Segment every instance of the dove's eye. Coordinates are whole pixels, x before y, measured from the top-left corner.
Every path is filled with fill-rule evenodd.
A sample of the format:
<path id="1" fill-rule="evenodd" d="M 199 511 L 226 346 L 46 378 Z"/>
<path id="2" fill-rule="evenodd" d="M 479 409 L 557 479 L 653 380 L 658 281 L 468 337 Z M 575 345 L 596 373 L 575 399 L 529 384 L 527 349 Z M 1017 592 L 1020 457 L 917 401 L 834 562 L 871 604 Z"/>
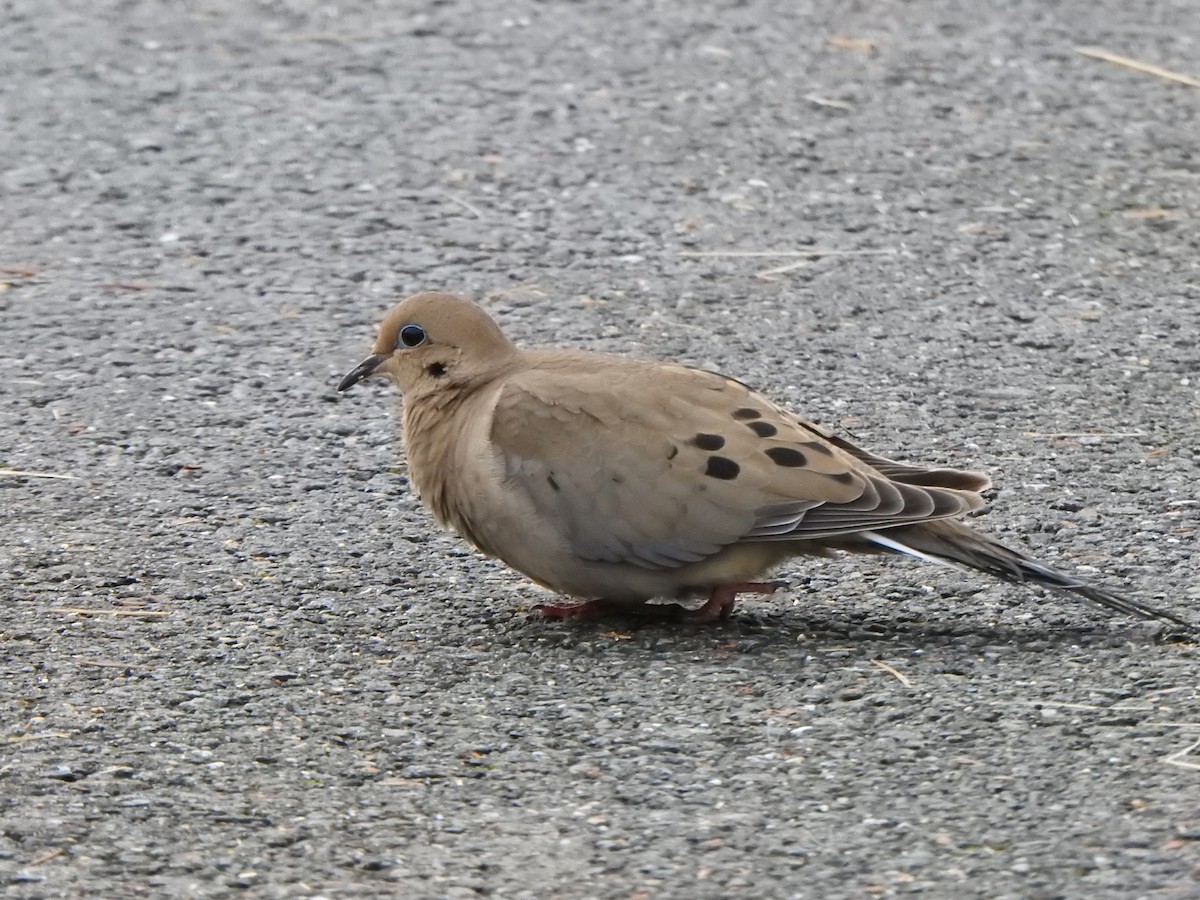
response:
<path id="1" fill-rule="evenodd" d="M 400 329 L 399 336 L 399 342 L 406 347 L 415 347 L 426 341 L 427 337 L 425 330 L 421 326 L 414 324 L 409 324 Z"/>

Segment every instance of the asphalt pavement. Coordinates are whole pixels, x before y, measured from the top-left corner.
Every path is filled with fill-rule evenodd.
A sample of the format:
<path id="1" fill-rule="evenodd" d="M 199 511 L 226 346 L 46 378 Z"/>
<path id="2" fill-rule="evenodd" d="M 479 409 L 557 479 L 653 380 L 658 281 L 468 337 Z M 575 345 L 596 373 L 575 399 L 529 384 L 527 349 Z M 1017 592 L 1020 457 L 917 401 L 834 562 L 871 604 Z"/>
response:
<path id="1" fill-rule="evenodd" d="M 999 488 L 978 526 L 1057 565 L 1200 621 L 1200 227 L 1200 88 L 1076 51 L 1089 46 L 1200 78 L 1200 8 L 1194 0 L 810 2 L 371 2 L 0 2 L 0 626 L 0 883 L 5 897 L 810 898 L 1200 898 L 1200 649 L 1177 627 L 1115 617 L 1083 603 L 906 560 L 840 559 L 789 566 L 787 591 L 748 600 L 720 626 L 546 623 L 528 615 L 544 592 L 436 528 L 409 488 L 397 440 L 397 401 L 383 384 L 337 395 L 337 380 L 368 351 L 376 321 L 398 295 L 436 287 L 479 297 L 517 340 L 668 358 L 725 371 L 888 456 L 988 470 Z"/>

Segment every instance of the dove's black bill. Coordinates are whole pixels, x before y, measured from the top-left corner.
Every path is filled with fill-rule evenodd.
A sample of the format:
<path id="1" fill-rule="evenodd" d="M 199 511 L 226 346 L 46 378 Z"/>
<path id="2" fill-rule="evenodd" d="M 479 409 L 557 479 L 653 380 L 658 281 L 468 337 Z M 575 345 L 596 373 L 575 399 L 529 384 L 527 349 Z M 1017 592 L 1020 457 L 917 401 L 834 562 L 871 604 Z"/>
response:
<path id="1" fill-rule="evenodd" d="M 360 363 L 342 379 L 337 388 L 339 392 L 343 392 L 369 376 L 389 357 L 384 354 L 376 354 L 367 358 Z"/>

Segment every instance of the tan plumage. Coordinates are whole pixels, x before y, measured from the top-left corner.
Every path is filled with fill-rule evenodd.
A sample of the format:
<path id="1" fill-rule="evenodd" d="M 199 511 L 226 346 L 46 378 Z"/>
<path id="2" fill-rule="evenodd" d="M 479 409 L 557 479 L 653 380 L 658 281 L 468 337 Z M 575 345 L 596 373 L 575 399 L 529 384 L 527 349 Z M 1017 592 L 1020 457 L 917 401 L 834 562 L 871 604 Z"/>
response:
<path id="1" fill-rule="evenodd" d="M 1184 621 L 1043 566 L 955 520 L 980 506 L 990 481 L 982 473 L 910 465 L 880 458 L 782 408 L 732 378 L 672 363 L 642 361 L 581 351 L 517 349 L 478 305 L 460 296 L 429 292 L 408 297 L 387 313 L 372 355 L 342 380 L 340 391 L 375 373 L 388 376 L 404 394 L 404 435 L 410 474 L 424 503 L 441 523 L 544 586 L 588 603 L 540 607 L 547 616 L 574 617 L 617 608 L 640 609 L 653 598 L 707 597 L 709 601 L 689 615 L 704 620 L 727 616 L 739 591 L 771 592 L 776 585 L 756 581 L 789 557 L 841 549 L 863 552 L 901 552 L 960 563 L 1009 580 L 1034 582 L 1077 593 L 1122 612 Z"/>

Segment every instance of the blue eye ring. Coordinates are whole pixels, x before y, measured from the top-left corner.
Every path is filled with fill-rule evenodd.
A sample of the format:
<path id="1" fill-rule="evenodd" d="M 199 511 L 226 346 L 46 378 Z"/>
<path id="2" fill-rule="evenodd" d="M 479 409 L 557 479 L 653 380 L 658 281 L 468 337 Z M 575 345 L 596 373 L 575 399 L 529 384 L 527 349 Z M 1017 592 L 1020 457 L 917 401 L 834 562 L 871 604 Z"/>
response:
<path id="1" fill-rule="evenodd" d="M 420 326 L 416 324 L 407 324 L 400 329 L 398 336 L 399 340 L 398 343 L 409 348 L 415 347 L 423 343 L 427 340 L 427 335 L 424 329 Z"/>

